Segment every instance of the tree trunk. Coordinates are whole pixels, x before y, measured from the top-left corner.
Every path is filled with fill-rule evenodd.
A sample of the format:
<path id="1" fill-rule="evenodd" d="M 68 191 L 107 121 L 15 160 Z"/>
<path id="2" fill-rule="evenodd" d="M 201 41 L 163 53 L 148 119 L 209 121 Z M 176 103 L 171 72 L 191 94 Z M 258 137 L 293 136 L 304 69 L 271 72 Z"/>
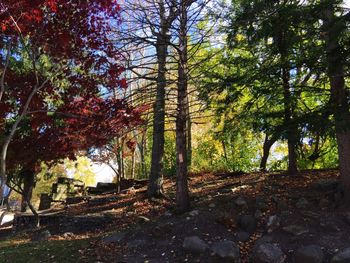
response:
<path id="1" fill-rule="evenodd" d="M 260 164 L 260 171 L 265 172 L 267 171 L 266 165 L 267 167 L 267 161 L 269 156 L 270 150 L 273 145 L 277 140 L 275 137 L 273 137 L 269 139 L 268 135 L 266 134 L 263 146 L 263 153 Z"/>
<path id="2" fill-rule="evenodd" d="M 282 71 L 281 75 L 283 90 L 284 116 L 284 123 L 286 131 L 288 148 L 288 173 L 293 175 L 297 173 L 297 153 L 296 149 L 298 136 L 297 135 L 298 132 L 296 124 L 293 118 L 294 107 L 290 84 L 290 69 L 288 57 L 288 44 L 285 36 L 286 25 L 283 24 L 283 19 L 279 19 L 280 23 L 276 29 L 276 36 L 275 36 L 279 53 L 281 56 L 281 64 L 282 62 L 281 71 Z"/>
<path id="3" fill-rule="evenodd" d="M 133 148 L 132 152 L 131 161 L 132 162 L 131 167 L 131 179 L 135 179 L 135 161 L 136 157 L 135 155 L 135 151 Z"/>
<path id="4" fill-rule="evenodd" d="M 182 0 L 180 6 L 179 46 L 178 80 L 177 89 L 178 96 L 177 94 L 178 103 L 176 123 L 176 174 L 177 178 L 176 185 L 176 205 L 179 212 L 185 212 L 190 208 L 188 184 L 187 163 L 187 142 L 186 138 L 187 108 L 187 85 L 188 69 L 187 64 L 188 60 L 187 55 L 187 0 Z"/>
<path id="5" fill-rule="evenodd" d="M 338 151 L 340 174 L 341 182 L 344 192 L 347 201 L 350 203 L 350 131 L 349 127 L 350 123 L 350 117 L 348 100 L 349 96 L 345 86 L 344 69 L 344 58 L 340 41 L 341 34 L 345 27 L 338 23 L 342 21 L 336 17 L 334 7 L 331 2 L 325 11 L 323 21 L 324 19 L 324 26 L 326 31 L 325 38 L 325 43 L 328 72 L 328 76 L 330 80 L 330 108 L 335 120 L 336 137 L 338 146 Z"/>
<path id="6" fill-rule="evenodd" d="M 21 172 L 21 176 L 23 179 L 23 189 L 21 205 L 21 212 L 26 212 L 27 209 L 32 197 L 32 193 L 35 185 L 35 175 L 33 171 L 31 170 L 23 170 L 25 171 Z"/>
<path id="7" fill-rule="evenodd" d="M 151 158 L 151 169 L 149 178 L 148 193 L 148 197 L 161 197 L 163 194 L 162 188 L 163 180 L 163 167 L 164 145 L 165 137 L 164 139 L 165 123 L 165 98 L 166 76 L 166 62 L 168 43 L 169 41 L 168 30 L 163 26 L 160 33 L 157 37 L 157 48 L 156 48 L 158 64 L 157 87 L 156 96 L 156 100 L 154 104 L 153 129 L 152 155 Z"/>
<path id="8" fill-rule="evenodd" d="M 188 170 L 191 170 L 192 160 L 192 122 L 191 118 L 190 109 L 189 99 L 188 94 L 186 99 L 187 107 L 186 106 L 187 113 L 186 111 L 187 119 L 187 155 L 188 159 L 187 160 Z"/>

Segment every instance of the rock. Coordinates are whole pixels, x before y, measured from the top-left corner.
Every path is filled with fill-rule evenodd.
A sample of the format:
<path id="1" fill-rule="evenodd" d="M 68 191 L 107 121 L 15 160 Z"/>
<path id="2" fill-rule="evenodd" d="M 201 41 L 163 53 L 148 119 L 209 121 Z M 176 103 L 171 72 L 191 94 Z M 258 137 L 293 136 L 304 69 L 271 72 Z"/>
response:
<path id="1" fill-rule="evenodd" d="M 286 256 L 278 246 L 274 244 L 266 243 L 264 243 L 259 245 L 254 249 L 252 256 L 252 262 L 255 263 L 282 263 L 286 260 Z"/>
<path id="2" fill-rule="evenodd" d="M 136 239 L 138 240 L 134 240 L 127 243 L 127 246 L 131 248 L 134 248 L 147 245 L 147 241 L 142 239 Z"/>
<path id="3" fill-rule="evenodd" d="M 300 236 L 301 235 L 309 232 L 309 230 L 305 227 L 298 225 L 291 225 L 281 228 L 286 232 L 288 233 L 296 236 Z"/>
<path id="4" fill-rule="evenodd" d="M 63 235 L 64 238 L 74 238 L 75 237 L 74 233 L 70 232 L 65 232 Z"/>
<path id="5" fill-rule="evenodd" d="M 280 214 L 281 218 L 289 218 L 289 217 L 292 213 L 288 210 L 284 210 L 283 212 L 282 210 Z"/>
<path id="6" fill-rule="evenodd" d="M 257 224 L 255 217 L 252 215 L 243 215 L 239 220 L 239 225 L 241 228 L 243 230 L 250 233 L 254 232 L 256 228 Z"/>
<path id="7" fill-rule="evenodd" d="M 339 252 L 335 255 L 333 257 L 330 262 L 333 263 L 349 263 L 350 261 L 350 247 L 347 248 Z"/>
<path id="8" fill-rule="evenodd" d="M 326 198 L 322 198 L 319 202 L 319 207 L 323 208 L 327 207 L 332 203 Z"/>
<path id="9" fill-rule="evenodd" d="M 348 224 L 350 225 L 350 212 L 347 212 L 343 214 L 344 218 L 344 221 Z"/>
<path id="10" fill-rule="evenodd" d="M 301 214 L 306 217 L 310 219 L 317 220 L 320 218 L 320 214 L 312 211 L 309 211 L 305 210 L 307 211 L 302 211 Z"/>
<path id="11" fill-rule="evenodd" d="M 267 204 L 265 198 L 261 197 L 257 197 L 256 200 L 256 208 L 260 210 L 266 210 L 267 206 Z"/>
<path id="12" fill-rule="evenodd" d="M 254 246 L 255 248 L 262 244 L 269 243 L 273 243 L 274 239 L 273 240 L 273 236 L 270 235 L 266 235 L 256 240 Z"/>
<path id="13" fill-rule="evenodd" d="M 245 199 L 243 197 L 239 197 L 235 200 L 235 204 L 240 207 L 247 207 L 247 203 Z"/>
<path id="14" fill-rule="evenodd" d="M 277 209 L 281 210 L 279 211 L 283 210 L 287 210 L 289 207 L 288 208 L 288 203 L 284 200 L 278 200 L 277 205 Z"/>
<path id="15" fill-rule="evenodd" d="M 127 233 L 128 232 L 122 231 L 118 232 L 116 232 L 104 237 L 102 240 L 102 242 L 107 244 L 112 243 L 116 243 L 120 242 L 126 237 Z"/>
<path id="16" fill-rule="evenodd" d="M 295 262 L 300 262 L 300 263 L 304 262 L 311 263 L 321 263 L 323 262 L 324 254 L 320 246 L 314 245 L 308 245 L 310 246 L 305 246 L 298 249 L 295 254 Z"/>
<path id="17" fill-rule="evenodd" d="M 167 210 L 164 214 L 165 217 L 171 217 L 172 215 L 172 213 L 168 211 Z"/>
<path id="18" fill-rule="evenodd" d="M 199 211 L 197 210 L 192 210 L 194 211 L 190 211 L 188 214 L 193 217 L 196 216 L 200 215 L 199 214 Z"/>
<path id="19" fill-rule="evenodd" d="M 275 230 L 280 226 L 280 218 L 276 215 L 272 215 L 274 216 L 270 216 L 267 221 L 267 231 L 268 233 L 272 233 Z"/>
<path id="20" fill-rule="evenodd" d="M 35 242 L 42 241 L 46 241 L 52 236 L 49 230 L 44 230 L 44 231 L 37 233 L 31 238 L 31 241 L 37 241 Z"/>
<path id="21" fill-rule="evenodd" d="M 254 214 L 254 217 L 257 219 L 263 216 L 263 214 L 261 210 L 256 210 Z"/>
<path id="22" fill-rule="evenodd" d="M 212 255 L 216 256 L 221 259 L 226 260 L 230 260 L 230 262 L 235 263 L 240 262 L 240 257 L 239 248 L 235 242 L 226 240 L 224 241 L 215 242 L 211 247 Z"/>
<path id="23" fill-rule="evenodd" d="M 320 221 L 320 226 L 326 230 L 327 231 L 334 232 L 338 232 L 340 231 L 340 227 L 337 225 L 340 225 L 341 222 L 337 221 L 339 220 L 323 218 Z"/>
<path id="24" fill-rule="evenodd" d="M 183 247 L 186 251 L 197 254 L 202 253 L 206 251 L 208 247 L 206 243 L 201 239 L 197 236 L 191 236 L 185 238 L 183 243 Z"/>
<path id="25" fill-rule="evenodd" d="M 211 203 L 210 205 L 209 203 L 209 208 L 215 208 L 216 207 L 215 203 Z"/>
<path id="26" fill-rule="evenodd" d="M 243 231 L 239 231 L 235 233 L 235 238 L 236 236 L 237 241 L 244 242 L 248 241 L 250 237 L 250 234 L 247 232 Z"/>
<path id="27" fill-rule="evenodd" d="M 304 209 L 308 207 L 309 207 L 310 204 L 308 200 L 303 197 L 301 198 L 297 201 L 296 206 L 298 209 Z"/>

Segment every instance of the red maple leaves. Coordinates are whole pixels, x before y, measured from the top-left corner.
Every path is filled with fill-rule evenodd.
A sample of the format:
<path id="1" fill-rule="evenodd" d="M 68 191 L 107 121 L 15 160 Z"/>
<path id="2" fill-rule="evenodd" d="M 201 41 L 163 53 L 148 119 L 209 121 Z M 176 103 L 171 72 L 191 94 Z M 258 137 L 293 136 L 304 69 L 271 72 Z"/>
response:
<path id="1" fill-rule="evenodd" d="M 113 33 L 112 27 L 117 25 L 112 21 L 119 21 L 119 6 L 115 0 L 88 0 L 84 1 L 70 0 L 2 0 L 0 4 L 0 29 L 7 43 L 11 43 L 13 60 L 8 67 L 4 76 L 4 82 L 7 88 L 0 105 L 0 131 L 5 134 L 22 109 L 35 86 L 43 85 L 34 95 L 30 103 L 27 113 L 9 147 L 8 165 L 11 169 L 17 166 L 32 166 L 41 161 L 50 161 L 73 156 L 78 151 L 102 146 L 115 137 L 141 122 L 141 109 L 135 109 L 129 106 L 125 100 L 115 98 L 113 94 L 119 94 L 114 89 L 127 88 L 126 80 L 120 77 L 124 70 L 117 59 L 119 55 L 118 49 L 110 39 Z M 3 55 L 0 60 L 2 70 L 6 67 Z M 5 42 L 0 42 L 0 50 L 6 51 Z"/>

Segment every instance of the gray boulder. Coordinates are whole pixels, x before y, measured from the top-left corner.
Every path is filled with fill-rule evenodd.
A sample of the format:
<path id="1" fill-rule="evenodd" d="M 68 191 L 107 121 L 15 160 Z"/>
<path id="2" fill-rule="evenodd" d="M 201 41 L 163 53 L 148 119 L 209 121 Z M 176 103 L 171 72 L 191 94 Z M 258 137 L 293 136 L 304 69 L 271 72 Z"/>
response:
<path id="1" fill-rule="evenodd" d="M 252 215 L 243 215 L 239 220 L 239 225 L 241 229 L 247 232 L 251 233 L 255 231 L 257 224 L 256 218 Z"/>
<path id="2" fill-rule="evenodd" d="M 239 207 L 247 207 L 247 203 L 245 199 L 244 198 L 240 196 L 241 197 L 239 197 L 235 200 L 235 204 Z"/>
<path id="3" fill-rule="evenodd" d="M 249 240 L 250 236 L 251 235 L 247 232 L 243 231 L 239 231 L 235 233 L 236 240 L 241 242 L 245 242 Z"/>
<path id="4" fill-rule="evenodd" d="M 217 242 L 214 243 L 211 248 L 212 254 L 213 255 L 223 260 L 228 260 L 233 263 L 237 263 L 240 262 L 240 257 L 239 248 L 235 242 L 226 240 L 225 241 L 221 241 Z"/>
<path id="5" fill-rule="evenodd" d="M 309 207 L 310 204 L 308 200 L 303 197 L 301 198 L 297 201 L 296 206 L 298 209 L 304 209 L 308 207 Z"/>
<path id="6" fill-rule="evenodd" d="M 298 225 L 291 225 L 287 226 L 282 228 L 282 229 L 289 234 L 293 235 L 298 236 L 305 234 L 309 232 L 309 228 L 308 230 L 306 227 Z"/>
<path id="7" fill-rule="evenodd" d="M 347 248 L 339 252 L 335 255 L 333 257 L 330 262 L 333 263 L 349 263 L 350 261 L 350 247 Z"/>
<path id="8" fill-rule="evenodd" d="M 344 212 L 344 221 L 348 224 L 350 225 L 350 212 L 346 212 L 345 214 Z"/>
<path id="9" fill-rule="evenodd" d="M 33 238 L 32 236 L 31 241 L 37 241 L 35 242 L 43 241 L 47 241 L 52 236 L 49 230 L 46 230 L 42 231 L 33 235 Z"/>
<path id="10" fill-rule="evenodd" d="M 320 246 L 314 245 L 308 245 L 310 246 L 305 246 L 298 249 L 295 254 L 295 262 L 302 263 L 321 263 L 323 262 L 324 254 Z"/>
<path id="11" fill-rule="evenodd" d="M 197 236 L 191 236 L 185 238 L 183 244 L 183 248 L 187 251 L 191 253 L 199 254 L 204 252 L 207 250 L 208 246 L 204 241 Z"/>
<path id="12" fill-rule="evenodd" d="M 254 249 L 252 258 L 252 262 L 255 263 L 282 263 L 286 260 L 286 256 L 278 246 L 274 244 L 266 243 L 264 243 L 259 245 Z"/>
<path id="13" fill-rule="evenodd" d="M 102 239 L 102 242 L 107 244 L 112 243 L 116 243 L 120 242 L 126 237 L 127 233 L 128 232 L 122 231 L 118 232 L 116 232 L 106 236 Z"/>

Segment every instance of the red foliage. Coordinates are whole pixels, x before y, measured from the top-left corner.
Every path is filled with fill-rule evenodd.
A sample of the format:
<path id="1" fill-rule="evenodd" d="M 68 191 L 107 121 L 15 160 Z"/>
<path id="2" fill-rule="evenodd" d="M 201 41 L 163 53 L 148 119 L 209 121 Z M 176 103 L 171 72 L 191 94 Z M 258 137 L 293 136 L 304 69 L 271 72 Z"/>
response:
<path id="1" fill-rule="evenodd" d="M 3 39 L 12 43 L 13 50 L 23 49 L 23 39 L 29 40 L 24 51 L 39 57 L 48 56 L 52 65 L 59 65 L 60 69 L 55 77 L 46 82 L 48 76 L 35 69 L 23 69 L 10 65 L 6 71 L 5 84 L 9 87 L 5 93 L 0 104 L 0 132 L 5 134 L 11 123 L 11 119 L 21 112 L 29 95 L 38 83 L 45 83 L 41 89 L 35 93 L 28 110 L 29 112 L 20 124 L 19 129 L 10 145 L 8 159 L 8 165 L 10 169 L 19 165 L 26 166 L 32 166 L 41 161 L 51 161 L 66 157 L 73 157 L 77 151 L 84 150 L 95 147 L 101 147 L 114 137 L 127 129 L 140 123 L 140 116 L 143 109 L 135 109 L 129 106 L 124 100 L 115 98 L 109 94 L 118 94 L 115 88 L 127 88 L 126 79 L 119 77 L 125 69 L 120 65 L 118 49 L 111 39 L 114 33 L 111 26 L 117 26 L 119 22 L 119 6 L 115 0 L 87 0 L 83 1 L 71 0 L 0 0 L 0 29 Z M 0 65 L 4 69 L 5 61 L 3 56 L 6 52 L 0 43 Z M 15 59 L 20 62 L 24 59 L 20 53 L 14 55 Z"/>

